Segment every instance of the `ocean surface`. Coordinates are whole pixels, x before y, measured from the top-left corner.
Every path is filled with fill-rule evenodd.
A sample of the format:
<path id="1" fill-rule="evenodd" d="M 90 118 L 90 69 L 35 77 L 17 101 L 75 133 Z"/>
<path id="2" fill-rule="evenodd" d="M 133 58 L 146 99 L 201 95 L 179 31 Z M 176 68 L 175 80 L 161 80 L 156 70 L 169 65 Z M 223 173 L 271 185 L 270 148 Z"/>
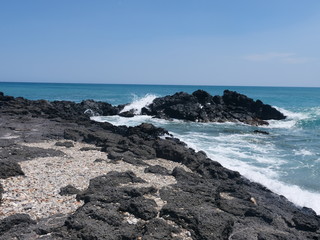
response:
<path id="1" fill-rule="evenodd" d="M 30 99 L 63 100 L 69 100 L 79 102 L 86 99 L 91 99 L 108 102 L 114 105 L 129 103 L 128 109 L 134 108 L 137 114 L 142 107 L 152 102 L 155 97 L 163 96 L 182 91 L 190 93 L 199 89 L 203 89 L 214 95 L 222 95 L 225 89 L 236 91 L 254 99 L 258 99 L 277 108 L 287 116 L 287 120 L 275 121 L 269 121 L 270 125 L 265 127 L 255 127 L 242 124 L 230 123 L 195 123 L 176 120 L 170 121 L 155 119 L 148 116 L 137 116 L 133 118 L 124 118 L 117 116 L 108 117 L 104 116 L 96 117 L 96 121 L 107 121 L 117 125 L 135 126 L 143 122 L 148 122 L 160 127 L 166 128 L 170 133 L 184 141 L 192 148 L 205 151 L 210 158 L 221 163 L 225 167 L 238 171 L 247 178 L 265 185 L 271 190 L 286 197 L 291 201 L 300 206 L 305 206 L 313 209 L 320 215 L 320 88 L 257 87 L 221 86 L 185 86 L 163 85 L 72 84 L 36 83 L 0 83 L 0 91 L 16 97 L 20 96 Z M 254 129 L 268 131 L 270 135 L 253 134 Z"/>

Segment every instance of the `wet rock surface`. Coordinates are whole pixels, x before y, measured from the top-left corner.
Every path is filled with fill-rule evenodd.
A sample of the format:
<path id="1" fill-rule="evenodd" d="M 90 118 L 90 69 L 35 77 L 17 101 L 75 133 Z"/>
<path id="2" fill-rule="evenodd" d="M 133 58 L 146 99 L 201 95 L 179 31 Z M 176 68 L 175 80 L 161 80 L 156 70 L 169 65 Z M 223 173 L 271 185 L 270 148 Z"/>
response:
<path id="1" fill-rule="evenodd" d="M 269 124 L 264 120 L 269 120 L 273 119 L 278 120 L 285 119 L 285 116 L 277 110 L 269 105 L 263 103 L 259 100 L 256 101 L 246 96 L 233 91 L 225 90 L 223 96 L 213 96 L 202 90 L 198 90 L 191 94 L 180 92 L 173 95 L 157 98 L 148 106 L 142 109 L 143 114 L 155 116 L 159 118 L 170 119 L 178 119 L 201 122 L 241 122 L 252 125 L 264 125 Z"/>
<path id="2" fill-rule="evenodd" d="M 77 193 L 76 199 L 85 203 L 74 212 L 66 215 L 53 215 L 47 218 L 33 220 L 26 214 L 16 214 L 0 220 L 0 239 L 153 239 L 304 239 L 320 239 L 320 218 L 309 208 L 298 208 L 281 196 L 273 193 L 263 186 L 245 179 L 237 172 L 226 169 L 206 156 L 204 152 L 197 152 L 189 148 L 180 140 L 170 137 L 164 139 L 159 137 L 168 133 L 162 129 L 146 123 L 136 127 L 116 127 L 109 123 L 99 123 L 91 121 L 84 113 L 76 118 L 73 114 L 80 114 L 77 104 L 70 103 L 68 109 L 65 102 L 56 104 L 59 110 L 49 112 L 46 106 L 47 103 L 17 99 L 0 94 L 0 138 L 8 141 L 0 142 L 1 160 L 10 161 L 16 163 L 25 158 L 25 151 L 18 151 L 16 155 L 17 161 L 3 153 L 8 150 L 21 148 L 25 142 L 40 142 L 54 139 L 63 142 L 72 140 L 91 144 L 94 149 L 98 149 L 108 154 L 110 161 L 114 162 L 115 170 L 91 180 L 88 188 Z M 134 167 L 139 166 L 147 176 L 157 176 L 157 181 L 169 175 L 176 181 L 168 185 L 151 184 L 145 179 L 139 177 L 129 169 L 124 172 L 117 171 L 117 163 L 122 160 Z M 170 170 L 163 167 L 149 164 L 155 157 L 182 164 L 190 170 L 179 167 Z M 60 154 L 53 150 L 39 148 L 28 151 L 30 159 L 43 154 Z M 202 104 L 213 98 L 202 91 L 192 95 Z M 89 101 L 91 107 L 96 105 Z M 0 197 L 2 189 L 0 184 Z M 213 97 L 215 102 L 219 100 Z"/>

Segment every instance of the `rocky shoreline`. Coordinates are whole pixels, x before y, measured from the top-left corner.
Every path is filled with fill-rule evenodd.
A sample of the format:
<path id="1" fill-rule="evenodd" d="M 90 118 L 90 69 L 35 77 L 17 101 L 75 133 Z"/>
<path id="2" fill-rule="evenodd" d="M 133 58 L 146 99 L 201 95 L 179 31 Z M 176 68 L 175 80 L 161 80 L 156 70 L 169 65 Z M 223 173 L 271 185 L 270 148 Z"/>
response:
<path id="1" fill-rule="evenodd" d="M 273 193 L 263 186 L 249 181 L 237 172 L 226 169 L 206 156 L 204 152 L 197 152 L 187 147 L 183 142 L 168 135 L 166 130 L 145 123 L 136 127 L 114 126 L 108 123 L 99 123 L 90 120 L 89 116 L 97 114 L 110 115 L 118 114 L 122 108 L 92 101 L 85 101 L 81 103 L 36 101 L 10 97 L 0 93 L 0 200 L 0 239 L 200 239 L 320 239 L 320 218 L 312 209 L 296 207 L 284 197 Z M 251 121 L 253 117 L 248 123 L 257 124 Z"/>

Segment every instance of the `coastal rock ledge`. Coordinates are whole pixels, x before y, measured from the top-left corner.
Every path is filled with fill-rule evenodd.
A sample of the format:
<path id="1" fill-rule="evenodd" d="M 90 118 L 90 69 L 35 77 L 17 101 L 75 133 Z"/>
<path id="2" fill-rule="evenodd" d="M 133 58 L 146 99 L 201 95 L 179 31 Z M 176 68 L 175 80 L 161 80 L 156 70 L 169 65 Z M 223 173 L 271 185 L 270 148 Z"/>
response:
<path id="1" fill-rule="evenodd" d="M 320 217 L 312 209 L 296 206 L 283 197 L 272 192 L 262 185 L 251 182 L 237 172 L 229 170 L 209 158 L 202 151 L 196 152 L 178 139 L 169 136 L 166 130 L 145 123 L 135 127 L 115 126 L 109 123 L 101 123 L 90 120 L 89 116 L 83 113 L 75 117 L 82 105 L 69 102 L 61 102 L 33 101 L 0 95 L 0 168 L 12 161 L 12 174 L 3 176 L 0 180 L 0 239 L 73 239 L 144 240 L 160 239 L 184 240 L 223 240 L 285 240 L 320 239 Z M 88 176 L 92 176 L 90 182 L 80 185 Z M 67 181 L 67 177 L 78 180 Z M 66 210 L 65 206 L 76 206 Z"/>

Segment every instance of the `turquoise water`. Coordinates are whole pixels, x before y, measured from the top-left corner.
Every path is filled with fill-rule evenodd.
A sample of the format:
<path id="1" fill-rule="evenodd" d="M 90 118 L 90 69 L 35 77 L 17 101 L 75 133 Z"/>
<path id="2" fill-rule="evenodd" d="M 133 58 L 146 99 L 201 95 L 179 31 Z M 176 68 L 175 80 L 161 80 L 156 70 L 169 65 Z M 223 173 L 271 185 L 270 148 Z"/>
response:
<path id="1" fill-rule="evenodd" d="M 78 102 L 85 99 L 91 99 L 108 102 L 115 105 L 126 103 L 131 103 L 128 108 L 140 109 L 157 96 L 162 96 L 182 91 L 191 93 L 198 89 L 203 89 L 212 94 L 222 94 L 225 89 L 234 90 L 279 108 L 288 118 L 282 121 L 270 121 L 269 127 L 253 127 L 242 124 L 226 123 L 222 124 L 212 123 L 194 123 L 179 121 L 168 121 L 156 119 L 146 116 L 138 116 L 129 119 L 116 116 L 110 117 L 97 117 L 96 121 L 109 121 L 116 125 L 136 125 L 142 122 L 149 122 L 165 128 L 197 150 L 204 150 L 209 157 L 219 162 L 226 167 L 238 171 L 249 179 L 262 183 L 274 191 L 285 196 L 298 205 L 311 207 L 320 215 L 320 88 L 295 88 L 261 87 L 204 86 L 120 85 L 86 84 L 50 84 L 28 83 L 0 83 L 0 90 L 8 95 L 21 96 L 30 99 L 65 100 L 70 100 Z M 257 129 L 268 131 L 271 135 L 257 135 L 252 132 Z"/>

